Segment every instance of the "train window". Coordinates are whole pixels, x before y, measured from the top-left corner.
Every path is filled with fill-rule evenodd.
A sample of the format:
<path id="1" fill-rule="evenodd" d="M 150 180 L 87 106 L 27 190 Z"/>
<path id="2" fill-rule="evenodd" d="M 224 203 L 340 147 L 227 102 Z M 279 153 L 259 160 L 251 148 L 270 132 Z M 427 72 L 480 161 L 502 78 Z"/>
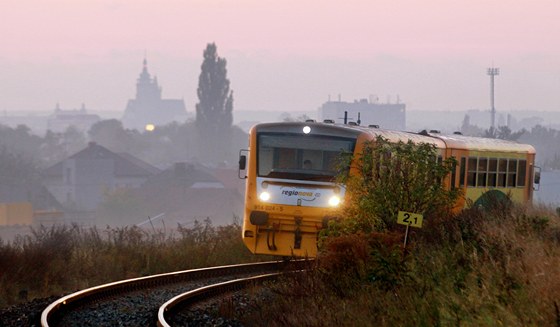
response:
<path id="1" fill-rule="evenodd" d="M 437 163 L 440 167 L 443 163 L 443 159 L 441 155 L 440 154 L 437 158 Z M 442 179 L 440 178 L 438 178 L 436 182 L 439 184 L 441 184 L 442 183 Z"/>
<path id="2" fill-rule="evenodd" d="M 488 177 L 488 181 L 487 186 L 490 187 L 496 187 L 497 177 L 497 168 L 498 160 L 495 158 L 490 158 L 489 160 Z"/>
<path id="3" fill-rule="evenodd" d="M 352 153 L 355 145 L 355 139 L 346 138 L 331 136 L 305 136 L 286 133 L 262 133 L 258 136 L 257 151 L 258 176 L 265 177 L 310 180 L 331 181 L 339 172 L 337 169 L 337 161 L 341 153 Z"/>
<path id="4" fill-rule="evenodd" d="M 517 160 L 513 159 L 510 159 L 508 163 L 508 170 L 507 187 L 516 187 L 517 171 Z"/>
<path id="5" fill-rule="evenodd" d="M 281 168 L 286 169 L 293 169 L 298 167 L 297 161 L 297 154 L 295 149 L 280 148 L 275 151 L 274 161 L 274 165 Z"/>
<path id="6" fill-rule="evenodd" d="M 459 182 L 459 186 L 462 187 L 465 185 L 465 181 L 466 163 L 466 158 L 464 157 L 462 157 L 460 163 L 460 171 Z"/>
<path id="7" fill-rule="evenodd" d="M 324 151 L 323 154 L 323 167 L 322 169 L 330 171 L 334 171 L 337 169 L 338 161 L 340 154 L 339 152 L 333 151 Z"/>
<path id="8" fill-rule="evenodd" d="M 478 163 L 478 169 L 477 174 L 478 178 L 477 185 L 479 187 L 486 187 L 486 182 L 488 167 L 488 159 L 486 158 L 479 158 Z"/>
<path id="9" fill-rule="evenodd" d="M 507 159 L 499 159 L 498 164 L 498 182 L 497 186 L 500 187 L 505 187 L 506 185 L 507 162 Z"/>
<path id="10" fill-rule="evenodd" d="M 526 160 L 519 160 L 518 171 L 518 175 L 517 186 L 521 187 L 525 186 L 526 174 Z"/>
<path id="11" fill-rule="evenodd" d="M 477 176 L 477 158 L 475 157 L 469 157 L 468 161 L 467 180 L 467 186 L 471 187 L 475 187 L 476 186 Z"/>
<path id="12" fill-rule="evenodd" d="M 456 161 L 453 165 L 451 173 L 451 189 L 455 189 L 456 187 L 455 182 L 456 184 L 456 174 L 457 166 Z"/>

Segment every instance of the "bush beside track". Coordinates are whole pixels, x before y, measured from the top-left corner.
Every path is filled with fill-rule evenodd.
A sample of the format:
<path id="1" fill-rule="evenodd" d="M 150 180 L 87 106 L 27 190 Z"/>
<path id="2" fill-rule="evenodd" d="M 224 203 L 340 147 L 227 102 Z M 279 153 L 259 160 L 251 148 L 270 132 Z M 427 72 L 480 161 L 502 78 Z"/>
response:
<path id="1" fill-rule="evenodd" d="M 34 299 L 55 295 L 59 296 L 93 286 L 114 281 L 160 273 L 187 269 L 265 260 L 270 258 L 256 257 L 247 250 L 240 239 L 240 227 L 237 223 L 226 226 L 214 226 L 208 221 L 198 222 L 191 228 L 179 227 L 175 230 L 161 231 L 145 230 L 135 227 L 110 228 L 104 229 L 62 225 L 58 226 L 33 228 L 30 235 L 18 237 L 13 242 L 5 243 L 0 240 L 0 308 Z"/>
<path id="2" fill-rule="evenodd" d="M 241 320 L 247 325 L 294 326 L 495 326 L 560 326 L 560 217 L 551 209 L 520 206 L 507 201 L 490 202 L 485 208 L 471 206 L 457 214 L 452 211 L 457 195 L 440 187 L 436 183 L 451 170 L 452 162 L 435 167 L 435 148 L 402 143 L 392 144 L 378 138 L 377 146 L 366 149 L 355 168 L 360 174 L 345 182 L 348 187 L 345 204 L 339 215 L 342 219 L 330 223 L 328 228 L 323 232 L 316 270 L 303 277 L 274 285 L 271 298 L 253 303 L 252 313 Z M 407 248 L 402 247 L 406 227 L 395 223 L 398 209 L 424 214 L 424 226 L 420 229 L 411 229 Z M 427 195 L 433 200 L 425 201 Z"/>

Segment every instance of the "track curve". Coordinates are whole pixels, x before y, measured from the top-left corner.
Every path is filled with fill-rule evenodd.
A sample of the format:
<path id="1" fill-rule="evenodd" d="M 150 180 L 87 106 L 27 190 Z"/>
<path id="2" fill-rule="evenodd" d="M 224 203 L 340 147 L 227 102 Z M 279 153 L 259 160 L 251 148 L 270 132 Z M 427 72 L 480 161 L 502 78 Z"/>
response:
<path id="1" fill-rule="evenodd" d="M 185 285 L 178 287 L 183 283 L 190 283 L 186 288 L 188 290 L 201 287 L 201 280 L 210 280 L 206 283 L 218 283 L 220 278 L 228 277 L 228 279 L 235 278 L 242 276 L 298 270 L 303 265 L 307 265 L 310 261 L 302 260 L 298 261 L 274 261 L 195 269 L 162 274 L 119 281 L 89 288 L 63 297 L 50 304 L 41 314 L 41 327 L 58 326 L 65 316 L 68 316 L 84 307 L 95 306 L 94 314 L 104 316 L 98 312 L 103 306 L 98 303 L 126 297 L 130 294 L 134 294 L 139 298 L 134 300 L 135 304 L 126 304 L 126 308 L 115 311 L 134 311 L 134 305 L 149 306 L 143 309 L 145 318 L 140 325 L 145 324 L 146 319 L 151 320 L 150 324 L 155 325 L 158 308 L 161 304 L 177 294 L 185 292 Z M 147 298 L 157 293 L 160 288 L 167 288 L 165 300 L 161 298 L 148 301 Z M 160 301 L 156 304 L 154 303 L 146 304 L 151 301 Z M 127 322 L 129 317 L 121 319 Z M 67 322 L 62 325 L 74 325 Z M 90 325 L 96 325 L 96 322 L 91 322 Z M 116 315 L 114 319 L 121 321 Z M 103 323 L 110 323 L 106 319 Z M 135 325 L 133 321 L 128 325 Z M 112 317 L 113 313 L 106 315 Z"/>

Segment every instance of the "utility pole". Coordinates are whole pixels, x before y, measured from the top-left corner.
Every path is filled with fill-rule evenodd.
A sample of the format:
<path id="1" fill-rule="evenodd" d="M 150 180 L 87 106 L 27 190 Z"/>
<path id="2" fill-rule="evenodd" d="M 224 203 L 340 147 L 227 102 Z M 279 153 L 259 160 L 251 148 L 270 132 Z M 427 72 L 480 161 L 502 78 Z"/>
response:
<path id="1" fill-rule="evenodd" d="M 499 68 L 495 68 L 493 67 L 487 69 L 487 73 L 490 77 L 491 81 L 490 87 L 491 87 L 490 93 L 491 101 L 491 131 L 494 132 L 495 130 L 495 114 L 494 93 L 494 77 L 498 75 L 499 75 Z"/>

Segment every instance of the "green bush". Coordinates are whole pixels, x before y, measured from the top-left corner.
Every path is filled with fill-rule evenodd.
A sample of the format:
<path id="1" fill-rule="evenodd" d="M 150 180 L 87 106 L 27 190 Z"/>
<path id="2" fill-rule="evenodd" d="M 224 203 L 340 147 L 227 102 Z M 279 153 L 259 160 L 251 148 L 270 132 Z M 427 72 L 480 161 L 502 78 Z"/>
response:
<path id="1" fill-rule="evenodd" d="M 460 193 L 456 190 L 447 191 L 440 184 L 454 165 L 453 159 L 436 165 L 436 150 L 432 145 L 394 144 L 380 138 L 366 147 L 362 156 L 354 159 L 350 175 L 343 178 L 347 186 L 345 203 L 338 215 L 340 220 L 331 221 L 320 237 L 320 250 L 315 271 L 291 281 L 276 283 L 272 289 L 272 298 L 254 303 L 254 314 L 239 318 L 247 325 L 406 326 L 528 326 L 560 326 L 560 217 L 551 210 L 520 206 L 508 201 L 489 201 L 485 207 L 472 206 L 455 215 L 451 210 Z M 405 226 L 395 224 L 398 210 L 416 212 L 424 215 L 423 228 L 409 230 L 407 248 L 403 248 Z"/>
<path id="2" fill-rule="evenodd" d="M 361 154 L 352 158 L 350 174 L 339 175 L 339 181 L 346 185 L 345 201 L 338 214 L 340 221 L 333 223 L 322 235 L 336 235 L 359 232 L 368 233 L 379 231 L 393 230 L 397 228 L 396 220 L 399 211 L 405 211 L 423 214 L 428 223 L 449 215 L 456 201 L 461 194 L 459 189 L 446 190 L 442 182 L 450 173 L 455 166 L 456 161 L 453 157 L 442 161 L 438 160 L 437 150 L 434 145 L 425 143 L 415 144 L 410 141 L 406 143 L 401 142 L 392 143 L 382 137 L 378 137 L 375 141 L 366 143 Z"/>

